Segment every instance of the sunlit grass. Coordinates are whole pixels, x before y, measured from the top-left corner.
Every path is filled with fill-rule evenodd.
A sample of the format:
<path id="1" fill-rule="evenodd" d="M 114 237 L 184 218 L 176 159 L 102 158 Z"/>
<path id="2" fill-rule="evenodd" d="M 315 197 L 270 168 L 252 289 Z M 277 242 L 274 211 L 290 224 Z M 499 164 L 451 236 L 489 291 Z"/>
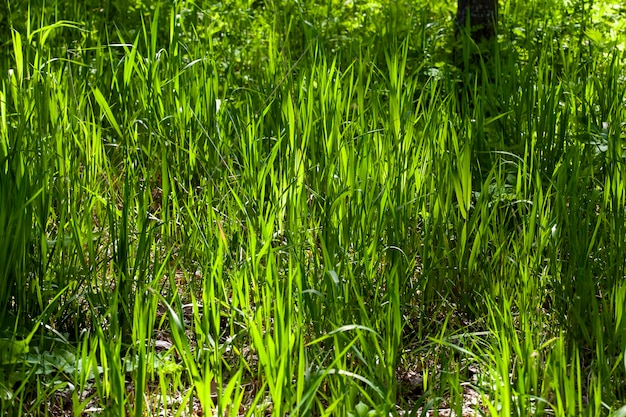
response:
<path id="1" fill-rule="evenodd" d="M 454 5 L 384 4 L 246 3 L 209 5 L 129 2 L 127 8 L 98 9 L 76 1 L 9 11 L 10 36 L 2 49 L 0 96 L 0 303 L 0 409 L 11 415 L 302 415 L 420 415 L 446 408 L 466 413 L 473 397 L 475 412 L 487 415 L 610 415 L 625 404 L 626 392 L 626 330 L 625 113 L 624 50 L 617 32 L 625 24 L 618 7 L 581 4 L 507 4 L 502 10 L 502 26 L 493 50 L 458 57 L 450 20 Z"/>

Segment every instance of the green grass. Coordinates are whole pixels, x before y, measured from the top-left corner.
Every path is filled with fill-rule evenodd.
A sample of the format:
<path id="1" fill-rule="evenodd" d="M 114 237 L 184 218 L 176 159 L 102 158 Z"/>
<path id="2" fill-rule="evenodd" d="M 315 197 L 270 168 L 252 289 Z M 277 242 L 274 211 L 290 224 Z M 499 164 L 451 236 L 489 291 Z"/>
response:
<path id="1" fill-rule="evenodd" d="M 1 19 L 0 114 L 0 411 L 11 416 L 107 415 L 342 416 L 426 415 L 446 408 L 466 413 L 472 396 L 477 415 L 624 416 L 626 400 L 626 71 L 624 8 L 618 2 L 550 1 L 502 3 L 499 40 L 491 45 L 470 45 L 453 39 L 453 2 L 151 2 L 132 0 L 105 3 L 60 1 L 11 3 Z"/>

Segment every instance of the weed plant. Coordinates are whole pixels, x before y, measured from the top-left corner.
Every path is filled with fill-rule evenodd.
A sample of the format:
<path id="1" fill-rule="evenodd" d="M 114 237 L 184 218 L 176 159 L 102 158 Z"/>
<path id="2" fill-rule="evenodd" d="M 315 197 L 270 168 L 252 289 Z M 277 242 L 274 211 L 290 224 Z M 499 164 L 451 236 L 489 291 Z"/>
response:
<path id="1" fill-rule="evenodd" d="M 333 416 L 434 415 L 452 410 L 458 415 L 523 416 L 625 415 L 626 398 L 626 63 L 624 6 L 618 2 L 511 1 L 501 5 L 499 37 L 488 47 L 453 37 L 454 2 L 229 1 L 225 2 L 124 0 L 113 2 L 60 0 L 7 2 L 1 18 L 0 104 L 0 410 L 10 416 L 106 415 Z"/>

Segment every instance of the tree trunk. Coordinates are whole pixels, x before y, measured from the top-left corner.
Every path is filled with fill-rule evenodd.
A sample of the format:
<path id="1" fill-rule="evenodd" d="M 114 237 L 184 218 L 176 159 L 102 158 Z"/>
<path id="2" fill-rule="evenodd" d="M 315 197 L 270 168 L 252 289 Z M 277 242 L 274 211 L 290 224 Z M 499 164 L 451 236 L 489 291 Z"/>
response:
<path id="1" fill-rule="evenodd" d="M 498 0 L 458 0 L 458 5 L 456 19 L 456 33 L 466 30 L 471 36 L 474 41 L 479 42 L 482 40 L 488 40 L 494 37 L 496 32 Z"/>

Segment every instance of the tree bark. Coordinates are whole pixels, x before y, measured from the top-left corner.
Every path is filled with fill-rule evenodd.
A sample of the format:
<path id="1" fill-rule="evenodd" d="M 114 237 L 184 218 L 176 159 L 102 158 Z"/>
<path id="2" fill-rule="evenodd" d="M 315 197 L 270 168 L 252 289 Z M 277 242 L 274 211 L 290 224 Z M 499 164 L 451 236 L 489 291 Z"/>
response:
<path id="1" fill-rule="evenodd" d="M 479 42 L 482 40 L 488 40 L 494 37 L 496 33 L 498 0 L 458 0 L 458 5 L 456 19 L 456 33 L 466 30 L 471 36 L 474 41 Z"/>

